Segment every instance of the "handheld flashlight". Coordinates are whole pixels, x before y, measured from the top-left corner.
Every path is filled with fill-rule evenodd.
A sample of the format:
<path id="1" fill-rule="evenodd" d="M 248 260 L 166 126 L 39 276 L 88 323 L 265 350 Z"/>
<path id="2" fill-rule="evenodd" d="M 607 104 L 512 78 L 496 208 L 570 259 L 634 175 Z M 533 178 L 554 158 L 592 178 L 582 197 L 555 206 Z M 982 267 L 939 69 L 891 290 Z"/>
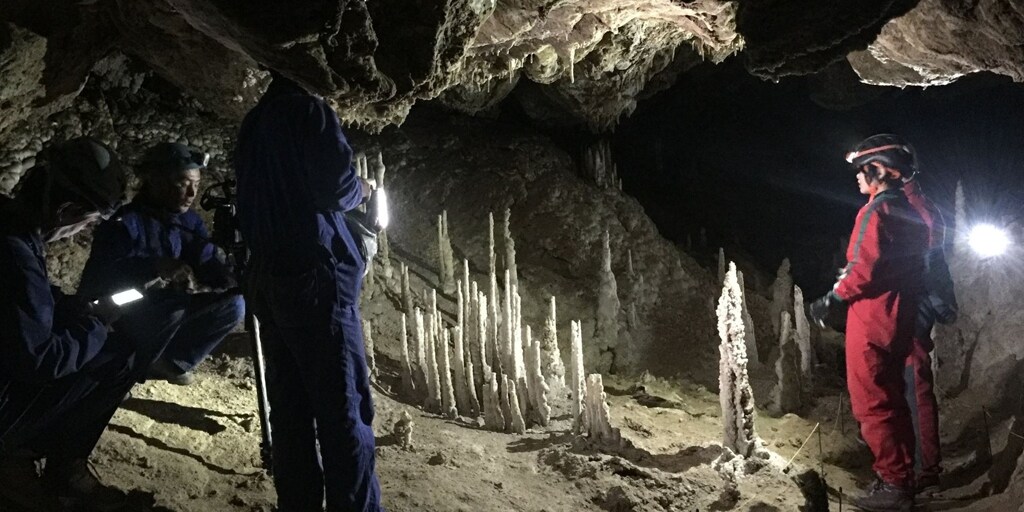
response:
<path id="1" fill-rule="evenodd" d="M 983 258 L 987 258 L 999 256 L 1005 253 L 1011 244 L 1010 238 L 1006 231 L 991 224 L 978 224 L 973 227 L 969 233 L 968 238 L 968 243 L 972 250 L 979 256 Z"/>

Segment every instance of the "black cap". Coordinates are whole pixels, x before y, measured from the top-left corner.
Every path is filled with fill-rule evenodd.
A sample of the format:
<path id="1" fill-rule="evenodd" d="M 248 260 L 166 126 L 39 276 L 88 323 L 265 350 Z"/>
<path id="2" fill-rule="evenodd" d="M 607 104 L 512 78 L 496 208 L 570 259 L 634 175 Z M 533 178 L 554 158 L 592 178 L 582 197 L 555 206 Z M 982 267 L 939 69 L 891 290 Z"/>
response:
<path id="1" fill-rule="evenodd" d="M 109 214 L 118 208 L 125 195 L 126 183 L 126 174 L 115 153 L 100 141 L 90 137 L 81 137 L 51 147 L 46 153 L 53 183 L 82 198 L 103 214 Z"/>
<path id="2" fill-rule="evenodd" d="M 179 143 L 164 142 L 156 144 L 145 152 L 140 168 L 145 173 L 172 173 L 205 168 L 209 161 L 209 154 Z"/>

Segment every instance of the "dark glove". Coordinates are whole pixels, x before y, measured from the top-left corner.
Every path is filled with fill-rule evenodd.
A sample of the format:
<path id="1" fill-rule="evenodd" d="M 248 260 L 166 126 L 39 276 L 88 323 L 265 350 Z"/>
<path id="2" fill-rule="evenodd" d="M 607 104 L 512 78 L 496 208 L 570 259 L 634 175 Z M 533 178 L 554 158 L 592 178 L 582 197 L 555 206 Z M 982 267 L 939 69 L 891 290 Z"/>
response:
<path id="1" fill-rule="evenodd" d="M 846 311 L 847 304 L 834 291 L 830 291 L 829 293 L 814 301 L 808 306 L 808 316 L 814 324 L 821 328 L 829 327 L 841 332 L 845 331 Z"/>

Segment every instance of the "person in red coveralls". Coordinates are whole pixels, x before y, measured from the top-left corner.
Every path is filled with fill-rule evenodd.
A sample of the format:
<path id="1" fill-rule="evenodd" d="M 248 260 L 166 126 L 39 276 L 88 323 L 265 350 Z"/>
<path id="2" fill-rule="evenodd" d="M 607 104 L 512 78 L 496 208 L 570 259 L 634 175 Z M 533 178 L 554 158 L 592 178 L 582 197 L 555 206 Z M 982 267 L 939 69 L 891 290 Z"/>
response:
<path id="1" fill-rule="evenodd" d="M 914 430 L 908 404 L 905 398 L 904 365 L 912 350 L 919 303 L 924 291 L 925 256 L 928 245 L 928 231 L 920 216 L 910 204 L 903 191 L 903 178 L 910 175 L 906 162 L 911 161 L 912 154 L 907 146 L 871 137 L 859 144 L 846 158 L 855 168 L 860 192 L 870 198 L 858 213 L 847 251 L 847 263 L 833 289 L 810 305 L 810 316 L 820 327 L 825 325 L 830 312 L 846 309 L 846 346 L 847 380 L 853 412 L 860 425 L 862 435 L 875 457 L 873 468 L 878 477 L 854 503 L 865 511 L 910 510 L 914 502 Z"/>

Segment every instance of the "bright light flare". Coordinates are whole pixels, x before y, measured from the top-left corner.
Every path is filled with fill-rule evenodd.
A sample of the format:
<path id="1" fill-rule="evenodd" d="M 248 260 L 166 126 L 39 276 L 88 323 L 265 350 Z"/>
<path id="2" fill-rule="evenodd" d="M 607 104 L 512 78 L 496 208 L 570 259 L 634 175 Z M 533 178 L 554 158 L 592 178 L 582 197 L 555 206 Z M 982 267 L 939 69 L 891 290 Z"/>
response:
<path id="1" fill-rule="evenodd" d="M 376 191 L 376 220 L 377 224 L 380 229 L 385 229 L 388 227 L 390 220 L 390 215 L 388 202 L 386 193 L 383 188 L 378 188 Z"/>
<path id="2" fill-rule="evenodd" d="M 972 228 L 968 236 L 968 243 L 972 250 L 980 257 L 985 258 L 999 256 L 1005 253 L 1011 244 L 1008 234 L 1002 229 L 990 224 L 978 224 Z"/>
<path id="3" fill-rule="evenodd" d="M 129 289 L 124 291 L 116 293 L 111 296 L 111 300 L 115 305 L 120 306 L 143 298 L 143 296 L 137 289 Z"/>

